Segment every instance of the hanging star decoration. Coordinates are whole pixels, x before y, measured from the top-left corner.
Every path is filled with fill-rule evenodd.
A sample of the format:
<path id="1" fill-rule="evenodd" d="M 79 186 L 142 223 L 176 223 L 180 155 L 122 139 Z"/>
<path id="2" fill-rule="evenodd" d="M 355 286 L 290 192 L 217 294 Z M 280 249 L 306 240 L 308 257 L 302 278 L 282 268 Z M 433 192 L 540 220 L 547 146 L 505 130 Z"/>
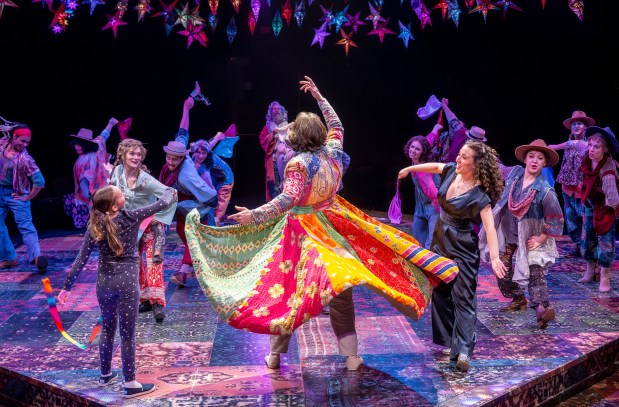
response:
<path id="1" fill-rule="evenodd" d="M 74 0 L 66 0 L 65 5 L 66 3 L 66 8 L 72 12 L 77 9 L 78 5 L 79 5 L 78 1 Z"/>
<path id="2" fill-rule="evenodd" d="M 218 14 L 217 13 L 219 2 L 219 0 L 210 0 L 208 1 L 211 12 L 214 15 Z"/>
<path id="3" fill-rule="evenodd" d="M 198 4 L 192 11 L 189 15 L 189 20 L 194 26 L 198 26 L 206 24 L 206 20 L 199 15 L 200 4 Z"/>
<path id="4" fill-rule="evenodd" d="M 119 19 L 122 19 L 128 8 L 128 0 L 121 0 L 117 2 L 116 9 L 116 14 Z"/>
<path id="5" fill-rule="evenodd" d="M 339 32 L 340 29 L 342 25 L 348 21 L 347 15 L 346 13 L 350 5 L 346 5 L 343 10 L 334 15 L 330 24 L 335 26 L 335 32 Z"/>
<path id="6" fill-rule="evenodd" d="M 367 3 L 369 4 L 370 11 L 370 15 L 369 16 L 365 18 L 365 20 L 370 21 L 372 21 L 374 31 L 375 30 L 376 30 L 378 26 L 379 23 L 384 23 L 385 19 L 380 15 L 380 11 L 378 11 L 373 7 L 371 3 Z"/>
<path id="7" fill-rule="evenodd" d="M 323 21 L 327 23 L 327 25 L 330 25 L 334 17 L 332 10 L 333 6 L 331 6 L 328 10 L 324 7 L 321 4 L 320 7 L 323 15 L 319 20 L 319 21 Z"/>
<path id="8" fill-rule="evenodd" d="M 179 0 L 175 0 L 169 4 L 164 3 L 163 0 L 159 0 L 161 8 L 161 10 L 153 15 L 154 18 L 160 16 L 164 18 L 164 24 L 170 24 L 174 25 L 175 15 L 174 9 Z"/>
<path id="9" fill-rule="evenodd" d="M 382 0 L 375 0 L 375 3 L 378 8 L 382 8 L 382 7 L 384 3 L 384 1 Z"/>
<path id="10" fill-rule="evenodd" d="M 176 8 L 176 19 L 174 25 L 178 25 L 180 24 L 185 29 L 187 29 L 187 25 L 190 20 L 190 14 L 188 8 L 190 3 L 186 3 L 183 7 L 182 9 Z"/>
<path id="11" fill-rule="evenodd" d="M 348 35 L 343 29 L 340 29 L 340 34 L 342 38 L 335 44 L 339 45 L 343 45 L 345 49 L 345 53 L 347 57 L 348 55 L 350 46 L 351 47 L 359 47 L 351 40 L 352 34 Z"/>
<path id="12" fill-rule="evenodd" d="M 251 3 L 250 3 L 253 14 L 256 22 L 258 21 L 260 9 L 261 9 L 261 5 L 260 0 L 251 0 Z"/>
<path id="13" fill-rule="evenodd" d="M 198 42 L 201 45 L 206 48 L 207 46 L 208 39 L 205 32 L 203 30 L 203 25 L 195 26 L 189 21 L 187 24 L 187 29 L 179 31 L 177 34 L 182 35 L 187 37 L 187 48 L 189 48 L 194 41 Z"/>
<path id="14" fill-rule="evenodd" d="M 214 32 L 218 23 L 218 18 L 216 14 L 209 13 L 208 20 L 209 25 L 212 31 Z"/>
<path id="15" fill-rule="evenodd" d="M 405 48 L 409 48 L 408 47 L 409 40 L 414 40 L 414 39 L 411 33 L 411 24 L 405 25 L 400 21 L 399 22 L 400 32 L 398 36 L 403 41 Z"/>
<path id="16" fill-rule="evenodd" d="M 466 6 L 469 11 L 473 6 L 474 5 L 476 0 L 464 0 Z"/>
<path id="17" fill-rule="evenodd" d="M 449 6 L 447 0 L 441 0 L 431 9 L 440 9 L 442 13 L 443 22 L 444 21 L 445 21 L 447 14 L 447 13 Z"/>
<path id="18" fill-rule="evenodd" d="M 327 32 L 327 24 L 329 24 L 325 21 L 320 28 L 316 29 L 314 29 L 315 33 L 315 34 L 312 41 L 311 46 L 315 45 L 317 43 L 319 44 L 321 49 L 323 48 L 324 40 L 327 36 L 331 35 L 331 34 Z"/>
<path id="19" fill-rule="evenodd" d="M 377 35 L 379 38 L 381 45 L 383 44 L 384 36 L 387 34 L 395 34 L 394 32 L 387 28 L 388 20 L 387 20 L 383 23 L 378 23 L 377 28 L 369 32 L 368 35 Z"/>
<path id="20" fill-rule="evenodd" d="M 281 9 L 281 15 L 288 26 L 290 22 L 292 15 L 292 9 L 291 5 L 290 0 L 286 0 L 282 6 Z"/>
<path id="21" fill-rule="evenodd" d="M 251 35 L 253 36 L 256 24 L 256 19 L 254 15 L 253 10 L 250 10 L 249 13 L 248 20 L 248 24 L 250 31 Z"/>
<path id="22" fill-rule="evenodd" d="M 92 16 L 94 12 L 97 5 L 104 5 L 105 3 L 105 1 L 101 0 L 85 0 L 84 3 L 85 4 L 89 4 L 90 6 L 90 15 Z"/>
<path id="23" fill-rule="evenodd" d="M 232 16 L 228 25 L 226 29 L 226 33 L 228 38 L 229 44 L 231 45 L 237 33 L 237 27 L 235 21 L 234 16 Z"/>
<path id="24" fill-rule="evenodd" d="M 502 8 L 504 18 L 506 18 L 507 10 L 511 9 L 522 12 L 524 11 L 516 5 L 513 1 L 507 0 L 500 0 L 495 4 L 499 7 Z"/>
<path id="25" fill-rule="evenodd" d="M 115 39 L 117 36 L 117 30 L 119 26 L 127 25 L 127 23 L 121 20 L 116 14 L 112 15 L 107 14 L 108 19 L 108 23 L 100 30 L 102 31 L 107 29 L 111 29 L 113 31 L 114 37 Z"/>
<path id="26" fill-rule="evenodd" d="M 272 29 L 274 34 L 276 38 L 278 37 L 281 31 L 283 25 L 281 16 L 279 12 L 279 10 L 277 10 L 274 18 L 272 21 Z"/>
<path id="27" fill-rule="evenodd" d="M 426 24 L 432 25 L 429 11 L 425 5 L 422 0 L 411 0 L 411 8 L 414 10 L 420 21 L 421 26 L 422 30 L 425 28 Z"/>
<path id="28" fill-rule="evenodd" d="M 153 8 L 149 5 L 151 0 L 139 0 L 139 1 L 134 10 L 137 11 L 138 17 L 138 22 L 142 22 L 144 17 L 147 13 L 151 13 L 152 9 Z"/>
<path id="29" fill-rule="evenodd" d="M 238 14 L 239 8 L 241 4 L 241 0 L 231 0 L 231 3 L 236 13 Z"/>
<path id="30" fill-rule="evenodd" d="M 304 0 L 300 0 L 296 7 L 294 15 L 294 17 L 296 21 L 299 28 L 301 27 L 305 16 L 305 4 Z"/>
<path id="31" fill-rule="evenodd" d="M 54 12 L 54 16 L 50 25 L 49 28 L 51 28 L 53 32 L 57 34 L 61 32 L 61 31 L 65 31 L 68 24 L 68 15 L 65 11 L 65 3 L 61 3 L 58 9 Z M 53 27 L 60 27 L 60 31 L 59 29 Z"/>
<path id="32" fill-rule="evenodd" d="M 458 2 L 457 0 L 448 0 L 448 18 L 452 20 L 456 26 L 457 28 L 459 24 L 459 18 L 461 11 L 459 7 Z"/>
<path id="33" fill-rule="evenodd" d="M 314 1 L 315 0 L 307 0 L 308 2 L 308 7 L 311 7 Z"/>
<path id="34" fill-rule="evenodd" d="M 33 3 L 40 2 L 41 2 L 42 6 L 47 5 L 49 11 L 52 12 L 53 4 L 53 0 L 32 0 Z"/>
<path id="35" fill-rule="evenodd" d="M 546 9 L 545 8 L 546 1 L 545 0 L 541 0 L 542 8 L 542 9 Z"/>
<path id="36" fill-rule="evenodd" d="M 469 14 L 476 12 L 481 13 L 483 17 L 485 24 L 487 21 L 487 15 L 490 10 L 496 10 L 499 8 L 498 7 L 490 2 L 490 0 L 477 0 L 477 6 L 470 10 Z"/>
<path id="37" fill-rule="evenodd" d="M 356 13 L 358 14 L 352 15 L 347 15 L 347 19 L 348 21 L 344 23 L 345 28 L 346 27 L 352 27 L 353 32 L 356 33 L 359 26 L 362 26 L 366 24 L 360 19 L 360 12 Z"/>
<path id="38" fill-rule="evenodd" d="M 12 7 L 19 8 L 19 6 L 17 4 L 10 0 L 0 0 L 0 19 L 2 16 L 2 14 L 4 10 L 4 7 Z"/>
<path id="39" fill-rule="evenodd" d="M 584 2 L 581 0 L 568 0 L 568 5 L 571 11 L 572 10 L 576 15 L 580 21 L 583 21 L 584 13 Z M 0 14 L 1 16 L 1 11 Z"/>

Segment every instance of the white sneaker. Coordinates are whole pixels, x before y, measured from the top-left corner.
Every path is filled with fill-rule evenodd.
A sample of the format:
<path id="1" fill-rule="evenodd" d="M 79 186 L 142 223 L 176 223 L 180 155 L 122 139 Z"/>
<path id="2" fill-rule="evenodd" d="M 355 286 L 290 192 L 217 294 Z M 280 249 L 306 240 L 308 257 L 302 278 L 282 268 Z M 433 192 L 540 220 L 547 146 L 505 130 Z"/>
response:
<path id="1" fill-rule="evenodd" d="M 346 365 L 348 370 L 351 371 L 356 371 L 362 365 L 363 361 L 363 360 L 360 356 L 356 355 L 352 356 L 348 356 L 347 358 Z"/>
<path id="2" fill-rule="evenodd" d="M 267 368 L 272 369 L 279 369 L 280 367 L 280 358 L 279 354 L 274 354 L 270 353 L 265 356 L 265 361 Z"/>

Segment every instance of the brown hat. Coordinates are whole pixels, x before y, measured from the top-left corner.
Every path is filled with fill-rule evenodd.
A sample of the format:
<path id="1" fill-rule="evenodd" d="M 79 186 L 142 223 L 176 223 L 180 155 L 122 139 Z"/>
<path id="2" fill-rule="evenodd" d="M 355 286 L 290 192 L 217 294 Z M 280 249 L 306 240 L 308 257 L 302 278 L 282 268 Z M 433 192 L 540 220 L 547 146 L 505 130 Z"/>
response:
<path id="1" fill-rule="evenodd" d="M 176 141 L 170 141 L 167 145 L 163 147 L 164 152 L 171 155 L 175 156 L 184 157 L 187 155 L 187 150 L 184 144 L 184 143 Z"/>
<path id="2" fill-rule="evenodd" d="M 94 135 L 92 130 L 84 128 L 81 128 L 77 134 L 78 135 L 74 135 L 72 134 L 69 136 L 81 139 L 86 141 L 91 142 L 96 144 L 96 141 L 94 141 L 93 136 Z"/>
<path id="3" fill-rule="evenodd" d="M 475 140 L 479 141 L 486 142 L 487 140 L 485 136 L 486 133 L 484 129 L 481 128 L 476 126 L 472 126 L 469 130 L 466 131 L 467 136 Z"/>
<path id="4" fill-rule="evenodd" d="M 542 151 L 547 157 L 546 167 L 551 167 L 555 165 L 559 162 L 559 156 L 557 152 L 549 148 L 545 142 L 541 139 L 537 139 L 529 144 L 519 146 L 515 150 L 515 154 L 516 158 L 522 162 L 524 162 L 526 153 L 531 150 Z"/>
<path id="5" fill-rule="evenodd" d="M 595 123 L 594 119 L 587 117 L 586 113 L 583 111 L 578 110 L 573 112 L 571 117 L 563 121 L 563 126 L 570 130 L 571 124 L 574 121 L 581 121 L 585 123 L 587 127 L 588 126 L 594 125 Z"/>

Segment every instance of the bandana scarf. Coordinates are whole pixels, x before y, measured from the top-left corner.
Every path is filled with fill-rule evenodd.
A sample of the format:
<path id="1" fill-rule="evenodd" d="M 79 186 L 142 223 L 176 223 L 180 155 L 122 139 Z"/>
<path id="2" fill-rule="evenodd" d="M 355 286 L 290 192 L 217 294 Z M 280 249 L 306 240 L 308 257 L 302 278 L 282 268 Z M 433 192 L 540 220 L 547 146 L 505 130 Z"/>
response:
<path id="1" fill-rule="evenodd" d="M 182 164 L 181 162 L 172 172 L 169 168 L 167 164 L 162 167 L 159 177 L 159 181 L 165 185 L 169 187 L 173 187 L 177 183 Z"/>
<path id="2" fill-rule="evenodd" d="M 602 160 L 600 161 L 595 169 L 591 170 L 592 166 L 592 162 L 589 156 L 587 155 L 582 159 L 581 170 L 583 174 L 582 189 L 582 204 L 590 197 L 595 204 L 595 200 L 593 194 L 596 189 L 600 186 L 601 182 L 599 175 L 601 170 L 607 162 L 609 155 L 605 154 Z"/>
<path id="3" fill-rule="evenodd" d="M 509 193 L 508 198 L 508 208 L 516 218 L 517 218 L 519 222 L 528 211 L 538 191 L 531 188 L 527 194 L 522 201 L 518 202 L 513 198 L 513 191 L 515 187 L 519 180 L 517 180 L 512 183 Z"/>

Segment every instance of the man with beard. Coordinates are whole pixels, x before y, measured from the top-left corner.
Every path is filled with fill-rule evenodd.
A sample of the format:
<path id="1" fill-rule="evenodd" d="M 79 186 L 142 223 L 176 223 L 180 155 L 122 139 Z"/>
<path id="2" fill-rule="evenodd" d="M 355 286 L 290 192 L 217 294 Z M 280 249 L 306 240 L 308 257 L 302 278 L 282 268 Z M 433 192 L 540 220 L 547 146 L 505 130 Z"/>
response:
<path id="1" fill-rule="evenodd" d="M 266 116 L 266 123 L 260 134 L 260 143 L 265 153 L 266 187 L 266 200 L 270 201 L 282 192 L 282 184 L 284 177 L 284 170 L 288 162 L 295 154 L 293 150 L 285 143 L 285 139 L 287 132 L 288 121 L 287 110 L 278 102 L 274 101 L 269 106 Z"/>
<path id="2" fill-rule="evenodd" d="M 13 214 L 24 243 L 27 248 L 29 262 L 35 264 L 40 274 L 44 274 L 47 269 L 48 262 L 46 257 L 41 255 L 37 230 L 33 226 L 30 201 L 35 197 L 44 186 L 45 182 L 42 174 L 35 162 L 26 150 L 31 140 L 31 129 L 27 126 L 18 124 L 11 129 L 9 136 L 0 140 L 0 268 L 8 268 L 16 266 L 18 262 L 15 250 L 9 236 L 5 221 L 9 209 Z"/>

